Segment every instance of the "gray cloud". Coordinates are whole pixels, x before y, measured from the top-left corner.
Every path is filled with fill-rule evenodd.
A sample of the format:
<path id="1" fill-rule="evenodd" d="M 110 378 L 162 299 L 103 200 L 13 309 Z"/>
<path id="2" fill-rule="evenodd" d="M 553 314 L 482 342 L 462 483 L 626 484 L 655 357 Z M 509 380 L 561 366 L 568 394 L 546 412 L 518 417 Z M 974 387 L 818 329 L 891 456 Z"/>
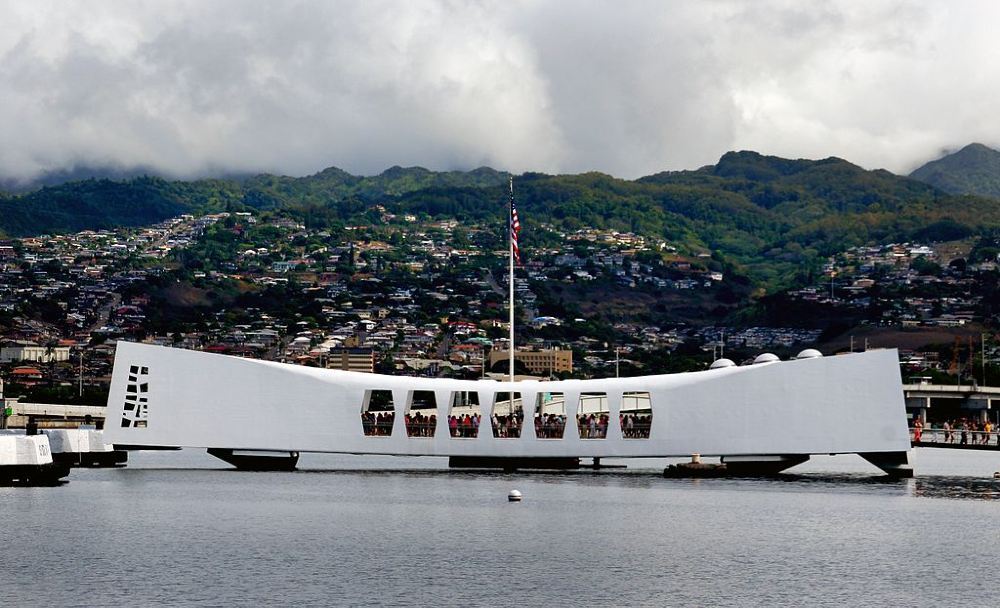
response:
<path id="1" fill-rule="evenodd" d="M 394 164 L 450 169 L 487 165 L 518 171 L 574 172 L 595 169 L 626 177 L 709 164 L 730 148 L 794 157 L 841 156 L 865 166 L 905 172 L 946 148 L 974 141 L 1000 145 L 1000 125 L 991 115 L 1000 93 L 1000 49 L 991 38 L 990 26 L 1000 14 L 1000 5 L 990 2 L 559 2 L 284 2 L 228 1 L 71 3 L 10 1 L 0 3 L 0 177 L 28 180 L 47 172 L 80 166 L 149 167 L 176 177 L 225 172 L 276 171 L 300 176 L 331 165 L 370 175 Z"/>

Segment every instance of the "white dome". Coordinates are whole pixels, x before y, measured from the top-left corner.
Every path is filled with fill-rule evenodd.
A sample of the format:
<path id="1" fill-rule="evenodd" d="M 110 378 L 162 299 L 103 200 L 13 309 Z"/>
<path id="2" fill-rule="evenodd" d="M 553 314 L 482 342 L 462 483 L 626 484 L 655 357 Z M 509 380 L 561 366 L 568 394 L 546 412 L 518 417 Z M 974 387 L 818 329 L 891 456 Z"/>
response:
<path id="1" fill-rule="evenodd" d="M 718 369 L 736 366 L 732 360 L 726 358 L 722 358 L 715 361 L 710 365 L 709 369 Z"/>
<path id="2" fill-rule="evenodd" d="M 805 349 L 798 353 L 795 359 L 803 359 L 818 358 L 823 356 L 821 352 L 815 349 Z"/>
<path id="3" fill-rule="evenodd" d="M 771 353 L 763 353 L 754 358 L 753 364 L 770 363 L 780 361 L 778 356 Z"/>

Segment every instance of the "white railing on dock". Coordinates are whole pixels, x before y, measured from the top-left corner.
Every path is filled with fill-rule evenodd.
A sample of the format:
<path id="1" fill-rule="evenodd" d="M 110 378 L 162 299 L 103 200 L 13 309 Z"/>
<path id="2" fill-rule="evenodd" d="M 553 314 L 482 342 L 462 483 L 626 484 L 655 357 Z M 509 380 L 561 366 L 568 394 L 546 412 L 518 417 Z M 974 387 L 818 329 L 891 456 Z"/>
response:
<path id="1" fill-rule="evenodd" d="M 995 431 L 991 432 L 955 429 L 947 430 L 940 428 L 924 428 L 921 433 L 919 443 L 953 444 L 958 445 L 983 445 L 1000 446 L 1000 433 Z M 916 441 L 914 429 L 910 428 L 910 441 Z M 962 441 L 962 434 L 966 434 L 966 441 Z"/>

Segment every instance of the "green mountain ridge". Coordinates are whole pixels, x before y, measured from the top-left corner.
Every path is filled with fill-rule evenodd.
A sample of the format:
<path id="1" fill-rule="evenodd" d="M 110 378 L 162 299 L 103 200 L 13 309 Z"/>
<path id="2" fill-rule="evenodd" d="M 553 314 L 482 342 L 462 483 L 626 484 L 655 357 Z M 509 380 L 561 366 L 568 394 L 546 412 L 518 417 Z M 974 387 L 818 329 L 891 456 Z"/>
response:
<path id="1" fill-rule="evenodd" d="M 1000 198 L 1000 152 L 979 143 L 972 143 L 955 152 L 925 164 L 912 172 L 909 177 L 929 184 L 945 192 L 952 194 L 964 194 Z"/>
<path id="2" fill-rule="evenodd" d="M 514 182 L 525 231 L 521 237 L 528 248 L 546 238 L 538 227 L 543 222 L 565 230 L 590 227 L 620 230 L 666 239 L 684 256 L 707 252 L 767 288 L 815 278 L 827 255 L 870 242 L 947 240 L 987 231 L 1000 223 L 1000 201 L 984 197 L 951 195 L 931 185 L 882 170 L 869 171 L 836 157 L 819 160 L 787 159 L 742 151 L 725 153 L 717 164 L 690 171 L 662 172 L 631 181 L 596 172 L 573 175 L 522 174 Z M 46 187 L 26 194 L 0 196 L 0 229 L 13 236 L 154 223 L 178 214 L 248 209 L 271 210 L 293 215 L 311 227 L 380 222 L 372 207 L 378 204 L 393 212 L 492 223 L 503 231 L 509 174 L 485 167 L 469 171 L 434 172 L 424 168 L 396 166 L 374 176 L 355 176 L 334 167 L 300 178 L 264 174 L 242 179 L 207 179 L 176 182 L 148 176 L 121 181 L 87 180 Z"/>

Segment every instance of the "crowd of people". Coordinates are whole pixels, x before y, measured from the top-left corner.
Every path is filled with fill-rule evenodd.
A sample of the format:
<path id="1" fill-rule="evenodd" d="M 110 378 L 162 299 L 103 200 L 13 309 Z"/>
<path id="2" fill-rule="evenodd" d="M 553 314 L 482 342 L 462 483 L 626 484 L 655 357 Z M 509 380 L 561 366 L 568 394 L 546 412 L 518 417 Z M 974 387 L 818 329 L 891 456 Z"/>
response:
<path id="1" fill-rule="evenodd" d="M 493 415 L 493 425 L 494 437 L 499 438 L 520 438 L 523 421 L 523 411 L 518 410 L 512 415 Z"/>
<path id="2" fill-rule="evenodd" d="M 625 439 L 648 439 L 650 436 L 651 422 L 651 415 L 629 414 L 620 414 L 620 420 L 622 432 Z"/>
<path id="3" fill-rule="evenodd" d="M 386 412 L 380 412 L 364 411 L 361 416 L 365 436 L 391 436 L 394 419 L 394 412 L 390 411 Z"/>
<path id="4" fill-rule="evenodd" d="M 437 420 L 435 413 L 425 417 L 422 412 L 418 410 L 414 413 L 407 413 L 404 417 L 405 426 L 407 430 L 407 437 L 433 437 Z"/>
<path id="5" fill-rule="evenodd" d="M 462 416 L 449 416 L 448 423 L 451 437 L 462 438 L 477 438 L 480 424 L 480 415 L 476 414 L 474 415 L 466 414 Z"/>
<path id="6" fill-rule="evenodd" d="M 548 414 L 539 413 L 533 418 L 536 437 L 542 439 L 563 439 L 567 416 L 553 413 Z M 391 436 L 395 415 L 392 411 L 378 412 L 366 411 L 361 414 L 364 436 Z M 602 439 L 607 437 L 609 417 L 606 412 L 578 415 L 579 436 L 584 439 Z M 408 437 L 433 437 L 437 421 L 436 414 L 425 415 L 420 410 L 404 415 L 404 422 Z M 623 414 L 619 416 L 622 434 L 625 439 L 646 439 L 650 437 L 651 415 Z M 456 438 L 477 438 L 481 420 L 480 414 L 449 415 L 448 424 L 450 436 Z M 492 425 L 494 438 L 520 438 L 524 412 L 518 411 L 511 415 L 492 415 Z M 979 432 L 987 441 L 993 426 L 986 422 L 985 434 L 974 422 L 961 421 L 960 443 L 966 443 L 969 437 L 979 437 Z M 945 441 L 953 442 L 960 423 L 944 423 Z M 914 426 L 914 439 L 919 442 L 922 426 Z"/>
<path id="7" fill-rule="evenodd" d="M 914 420 L 911 431 L 914 442 L 924 442 L 955 443 L 962 445 L 989 445 L 995 436 L 997 446 L 1000 446 L 1000 429 L 995 429 L 994 425 L 989 421 L 982 422 L 965 418 L 961 418 L 957 420 L 947 420 L 938 426 L 930 425 L 925 429 L 922 419 L 918 417 Z M 924 436 L 925 431 L 934 434 L 929 439 Z"/>
<path id="8" fill-rule="evenodd" d="M 583 439 L 603 439 L 607 436 L 608 418 L 608 414 L 602 414 L 596 415 L 593 413 L 589 414 L 583 414 L 578 416 L 578 422 L 579 436 Z"/>
<path id="9" fill-rule="evenodd" d="M 559 415 L 552 413 L 548 414 L 537 414 L 534 420 L 536 437 L 544 439 L 562 439 L 564 434 L 566 419 L 565 415 Z"/>

